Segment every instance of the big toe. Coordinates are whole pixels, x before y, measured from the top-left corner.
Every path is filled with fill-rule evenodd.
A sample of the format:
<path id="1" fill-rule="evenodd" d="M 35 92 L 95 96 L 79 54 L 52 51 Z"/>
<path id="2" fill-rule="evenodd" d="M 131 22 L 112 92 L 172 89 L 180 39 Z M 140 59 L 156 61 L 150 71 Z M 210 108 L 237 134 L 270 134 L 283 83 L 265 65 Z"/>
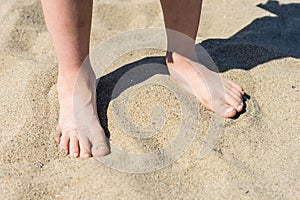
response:
<path id="1" fill-rule="evenodd" d="M 225 105 L 219 112 L 216 113 L 223 117 L 227 118 L 231 118 L 235 116 L 237 112 L 237 110 L 233 107 L 229 105 Z"/>
<path id="2" fill-rule="evenodd" d="M 110 153 L 108 146 L 103 142 L 99 143 L 97 143 L 93 144 L 92 151 L 92 155 L 95 157 L 101 157 L 106 155 Z"/>
<path id="3" fill-rule="evenodd" d="M 234 107 L 228 105 L 227 107 L 226 105 L 225 112 L 224 114 L 226 115 L 223 117 L 229 118 L 234 117 L 236 115 L 237 111 Z"/>
<path id="4" fill-rule="evenodd" d="M 98 134 L 91 138 L 90 139 L 92 144 L 92 148 L 91 150 L 93 157 L 99 157 L 104 156 L 110 153 L 110 152 L 107 139 L 105 135 L 104 131 L 102 132 L 101 130 L 101 134 Z"/>

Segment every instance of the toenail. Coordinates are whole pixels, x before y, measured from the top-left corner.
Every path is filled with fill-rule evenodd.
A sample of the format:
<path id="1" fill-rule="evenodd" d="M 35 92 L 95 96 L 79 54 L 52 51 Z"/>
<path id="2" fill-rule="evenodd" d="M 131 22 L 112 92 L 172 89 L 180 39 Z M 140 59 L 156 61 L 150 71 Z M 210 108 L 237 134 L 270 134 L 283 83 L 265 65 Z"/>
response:
<path id="1" fill-rule="evenodd" d="M 78 153 L 74 153 L 73 156 L 73 157 L 77 158 L 78 157 Z"/>
<path id="2" fill-rule="evenodd" d="M 106 147 L 104 146 L 99 146 L 98 145 L 97 150 L 106 150 Z"/>
<path id="3" fill-rule="evenodd" d="M 237 109 L 240 110 L 244 109 L 243 108 L 243 105 L 241 105 L 243 104 L 239 105 Z"/>
<path id="4" fill-rule="evenodd" d="M 83 157 L 85 158 L 89 158 L 91 156 L 88 154 L 84 154 Z"/>
<path id="5" fill-rule="evenodd" d="M 232 107 L 228 107 L 230 108 L 226 108 L 225 112 L 226 110 L 226 113 L 229 113 L 233 111 L 235 109 Z"/>

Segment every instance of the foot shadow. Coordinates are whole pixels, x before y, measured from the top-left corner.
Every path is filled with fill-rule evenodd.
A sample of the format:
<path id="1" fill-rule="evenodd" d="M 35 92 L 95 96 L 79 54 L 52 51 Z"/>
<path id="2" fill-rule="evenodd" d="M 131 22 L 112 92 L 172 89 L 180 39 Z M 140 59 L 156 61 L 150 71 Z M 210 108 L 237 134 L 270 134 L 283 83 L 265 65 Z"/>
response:
<path id="1" fill-rule="evenodd" d="M 137 61 L 127 64 L 104 76 L 98 79 L 97 80 L 97 86 L 96 90 L 97 96 L 97 109 L 100 122 L 105 131 L 107 137 L 110 138 L 110 133 L 108 127 L 107 111 L 110 101 L 118 97 L 121 93 L 127 89 L 148 79 L 157 74 L 169 74 L 165 61 L 165 57 L 161 56 L 155 57 L 147 57 Z M 125 78 L 127 80 L 121 80 L 127 73 L 131 74 Z M 120 80 L 122 84 L 118 84 Z"/>
<path id="2" fill-rule="evenodd" d="M 251 23 L 228 39 L 208 39 L 196 45 L 196 51 L 202 51 L 202 46 L 206 50 L 213 60 L 218 68 L 213 70 L 219 72 L 224 72 L 231 69 L 238 69 L 249 70 L 260 64 L 273 60 L 288 57 L 300 58 L 300 4 L 294 3 L 281 5 L 276 1 L 269 1 L 265 4 L 259 4 L 258 7 L 277 15 L 273 17 L 268 16 L 256 19 Z M 144 81 L 156 74 L 169 74 L 166 66 L 164 57 L 159 56 L 157 57 L 147 57 L 132 63 L 127 64 L 112 72 L 98 79 L 97 88 L 97 103 L 98 113 L 101 124 L 105 130 L 108 137 L 110 136 L 108 128 L 107 112 L 108 106 L 110 101 L 118 96 L 122 92 L 128 88 Z M 131 78 L 131 81 L 119 88 L 117 92 L 114 89 L 119 80 L 128 72 L 134 69 L 139 70 L 143 72 Z M 244 106 L 244 111 L 233 118 L 237 118 L 247 110 Z M 152 68 L 142 68 L 151 63 Z M 250 99 L 249 94 L 245 99 Z"/>
<path id="3" fill-rule="evenodd" d="M 198 44 L 205 48 L 218 67 L 218 72 L 223 72 L 232 69 L 242 69 L 247 70 L 269 61 L 286 57 L 300 58 L 300 3 L 283 4 L 279 5 L 278 1 L 269 1 L 265 4 L 259 4 L 258 7 L 277 15 L 273 17 L 269 16 L 256 19 L 251 23 L 228 39 L 208 39 Z"/>

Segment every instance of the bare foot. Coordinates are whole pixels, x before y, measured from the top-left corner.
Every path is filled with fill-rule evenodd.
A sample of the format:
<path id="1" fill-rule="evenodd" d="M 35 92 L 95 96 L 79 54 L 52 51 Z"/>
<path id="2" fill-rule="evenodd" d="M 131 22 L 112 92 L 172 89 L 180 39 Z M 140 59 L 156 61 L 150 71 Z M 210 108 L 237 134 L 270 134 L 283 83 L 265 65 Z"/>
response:
<path id="1" fill-rule="evenodd" d="M 235 83 L 229 80 L 222 77 L 217 73 L 210 70 L 201 64 L 193 61 L 184 57 L 179 54 L 175 53 L 167 53 L 167 65 L 171 76 L 185 88 L 194 94 L 206 108 L 213 111 L 219 115 L 223 117 L 229 118 L 235 116 L 237 112 L 241 112 L 244 106 L 242 97 L 244 94 L 243 88 Z"/>
<path id="2" fill-rule="evenodd" d="M 59 134 L 57 141 L 64 152 L 72 157 L 76 157 L 87 158 L 92 156 L 97 157 L 103 156 L 109 154 L 109 149 L 104 131 L 100 124 L 97 113 L 96 98 L 96 80 L 94 72 L 90 66 L 80 67 L 79 73 L 69 73 L 66 75 L 59 74 L 57 86 L 59 103 L 60 104 L 59 123 L 58 128 Z"/>

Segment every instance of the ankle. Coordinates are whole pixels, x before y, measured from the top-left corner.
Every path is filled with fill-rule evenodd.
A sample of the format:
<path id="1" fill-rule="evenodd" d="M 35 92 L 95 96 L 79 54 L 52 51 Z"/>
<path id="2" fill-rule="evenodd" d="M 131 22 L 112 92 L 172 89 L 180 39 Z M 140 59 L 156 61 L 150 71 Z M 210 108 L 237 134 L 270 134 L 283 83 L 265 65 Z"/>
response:
<path id="1" fill-rule="evenodd" d="M 58 99 L 63 98 L 67 95 L 71 95 L 73 93 L 76 77 L 72 77 L 68 76 L 67 77 L 60 75 L 58 75 L 57 81 L 57 85 Z"/>

